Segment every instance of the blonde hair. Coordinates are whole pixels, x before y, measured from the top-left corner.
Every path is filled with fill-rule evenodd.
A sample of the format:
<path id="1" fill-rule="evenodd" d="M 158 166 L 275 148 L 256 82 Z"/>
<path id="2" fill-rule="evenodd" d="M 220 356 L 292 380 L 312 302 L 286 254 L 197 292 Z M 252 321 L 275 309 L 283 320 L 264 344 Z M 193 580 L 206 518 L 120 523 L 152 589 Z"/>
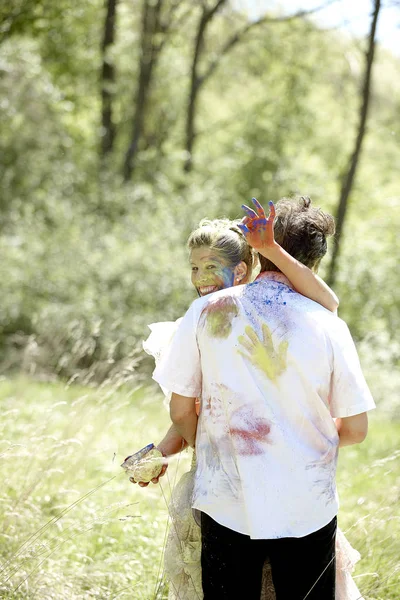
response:
<path id="1" fill-rule="evenodd" d="M 233 268 L 243 261 L 247 266 L 247 279 L 251 274 L 256 261 L 256 256 L 253 250 L 249 245 L 240 229 L 237 226 L 240 220 L 219 219 L 211 220 L 203 219 L 195 230 L 190 235 L 187 242 L 188 249 L 191 250 L 202 247 L 207 247 L 217 252 L 221 258 L 223 258 L 229 267 Z"/>

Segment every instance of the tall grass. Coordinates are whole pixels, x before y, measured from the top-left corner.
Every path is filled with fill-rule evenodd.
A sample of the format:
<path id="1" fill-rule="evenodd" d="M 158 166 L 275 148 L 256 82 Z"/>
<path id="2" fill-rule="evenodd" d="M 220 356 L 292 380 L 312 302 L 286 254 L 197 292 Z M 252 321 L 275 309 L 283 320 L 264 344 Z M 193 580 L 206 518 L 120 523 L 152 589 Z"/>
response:
<path id="1" fill-rule="evenodd" d="M 20 379 L 13 381 L 2 381 L 0 385 L 1 413 L 0 457 L 1 473 L 0 508 L 2 525 L 0 543 L 1 553 L 0 596 L 6 598 L 129 598 L 148 599 L 154 597 L 167 519 L 167 508 L 159 487 L 153 486 L 145 491 L 131 484 L 119 465 L 127 455 L 152 440 L 157 441 L 168 422 L 168 415 L 161 407 L 160 399 L 139 389 L 93 389 L 34 383 Z M 164 478 L 163 485 L 167 496 L 168 479 Z M 174 475 L 171 467 L 169 477 Z"/>
<path id="2" fill-rule="evenodd" d="M 8 599 L 119 599 L 150 600 L 167 598 L 167 589 L 162 580 L 162 556 L 168 517 L 166 502 L 175 477 L 175 464 L 171 465 L 161 487 L 150 485 L 146 490 L 130 484 L 119 465 L 126 456 L 151 441 L 158 442 L 168 424 L 168 416 L 161 404 L 161 397 L 153 390 L 125 385 L 93 388 L 34 382 L 26 379 L 4 380 L 0 382 L 1 423 L 0 446 L 1 487 L 0 494 L 1 531 L 0 536 L 0 597 Z M 366 599 L 394 600 L 399 598 L 400 582 L 400 453 L 397 449 L 400 430 L 400 423 L 378 420 L 372 419 L 369 437 L 363 445 L 341 450 L 338 480 L 341 498 L 340 525 L 362 556 L 355 573 L 357 582 Z M 178 470 L 188 467 L 188 456 L 182 456 Z"/>

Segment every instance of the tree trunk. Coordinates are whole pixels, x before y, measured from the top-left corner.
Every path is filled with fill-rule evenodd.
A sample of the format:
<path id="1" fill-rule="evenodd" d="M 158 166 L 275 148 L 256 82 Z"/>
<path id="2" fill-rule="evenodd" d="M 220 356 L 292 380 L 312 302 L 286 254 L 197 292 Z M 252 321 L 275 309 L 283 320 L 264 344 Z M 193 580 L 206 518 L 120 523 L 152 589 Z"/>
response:
<path id="1" fill-rule="evenodd" d="M 204 37 L 208 25 L 217 11 L 227 0 L 218 0 L 212 9 L 207 9 L 204 5 L 199 23 L 195 41 L 193 57 L 192 61 L 190 89 L 186 119 L 186 139 L 185 148 L 187 156 L 184 165 L 184 171 L 189 172 L 192 170 L 193 164 L 192 152 L 196 134 L 195 129 L 195 123 L 196 105 L 202 81 L 198 71 L 199 61 L 204 45 Z"/>
<path id="2" fill-rule="evenodd" d="M 334 240 L 333 251 L 327 281 L 331 287 L 335 284 L 337 273 L 337 267 L 344 224 L 348 206 L 348 202 L 354 181 L 361 153 L 362 145 L 366 130 L 366 126 L 371 90 L 371 77 L 376 41 L 375 37 L 379 13 L 381 6 L 380 0 L 374 0 L 374 10 L 372 18 L 365 64 L 365 72 L 362 90 L 359 123 L 354 149 L 349 161 L 347 172 L 343 178 L 339 201 L 336 216 L 336 234 Z"/>
<path id="3" fill-rule="evenodd" d="M 159 32 L 160 28 L 160 17 L 163 0 L 157 0 L 157 3 L 150 0 L 144 0 L 143 9 L 141 40 L 141 53 L 138 84 L 134 103 L 135 107 L 130 142 L 125 157 L 123 169 L 124 182 L 131 180 L 135 166 L 139 143 L 143 130 L 149 95 L 151 87 L 152 76 L 154 69 L 161 47 L 155 43 L 155 34 Z"/>
<path id="4" fill-rule="evenodd" d="M 101 93 L 102 106 L 101 109 L 101 122 L 102 126 L 101 137 L 101 156 L 104 157 L 112 151 L 115 137 L 115 125 L 113 121 L 113 102 L 114 92 L 113 88 L 115 81 L 115 67 L 109 56 L 109 50 L 113 45 L 115 37 L 115 23 L 116 9 L 118 0 L 106 0 L 106 18 L 105 18 L 103 39 L 101 48 L 102 52 Z"/>

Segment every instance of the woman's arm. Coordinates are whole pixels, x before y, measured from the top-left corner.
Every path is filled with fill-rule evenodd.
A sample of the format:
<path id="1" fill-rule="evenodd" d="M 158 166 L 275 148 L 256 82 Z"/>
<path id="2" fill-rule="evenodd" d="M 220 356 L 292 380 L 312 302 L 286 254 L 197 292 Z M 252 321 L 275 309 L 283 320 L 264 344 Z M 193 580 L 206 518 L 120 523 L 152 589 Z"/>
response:
<path id="1" fill-rule="evenodd" d="M 274 241 L 274 245 L 263 249 L 258 252 L 274 263 L 289 280 L 297 291 L 320 304 L 332 312 L 336 312 L 339 305 L 339 301 L 337 296 L 323 280 L 315 273 L 305 265 L 297 260 L 288 253 L 278 244 Z"/>
<path id="2" fill-rule="evenodd" d="M 165 458 L 169 458 L 171 456 L 180 452 L 187 447 L 187 443 L 178 432 L 174 424 L 173 423 L 161 441 L 156 447 L 164 456 Z M 153 484 L 159 483 L 159 478 L 165 474 L 168 466 L 168 460 L 163 466 L 159 475 L 151 480 Z M 132 483 L 138 483 L 140 487 L 146 487 L 150 484 L 147 482 L 137 481 L 132 477 L 129 478 Z"/>
<path id="3" fill-rule="evenodd" d="M 168 457 L 178 453 L 187 447 L 187 442 L 185 441 L 177 430 L 173 423 L 162 440 L 158 445 L 157 443 L 157 448 L 162 452 L 164 456 Z"/>
<path id="4" fill-rule="evenodd" d="M 256 211 L 244 205 L 242 207 L 247 215 L 239 226 L 242 230 L 249 244 L 260 254 L 269 260 L 287 277 L 298 292 L 317 302 L 334 313 L 340 304 L 336 295 L 320 277 L 305 265 L 298 261 L 287 252 L 275 241 L 273 227 L 275 215 L 275 208 L 272 202 L 269 203 L 270 213 L 267 219 L 264 209 L 254 197 L 253 201 Z"/>
<path id="5" fill-rule="evenodd" d="M 194 447 L 196 434 L 198 415 L 197 417 L 196 404 L 196 398 L 183 396 L 172 392 L 172 395 L 170 405 L 170 417 L 177 431 L 190 447 Z"/>

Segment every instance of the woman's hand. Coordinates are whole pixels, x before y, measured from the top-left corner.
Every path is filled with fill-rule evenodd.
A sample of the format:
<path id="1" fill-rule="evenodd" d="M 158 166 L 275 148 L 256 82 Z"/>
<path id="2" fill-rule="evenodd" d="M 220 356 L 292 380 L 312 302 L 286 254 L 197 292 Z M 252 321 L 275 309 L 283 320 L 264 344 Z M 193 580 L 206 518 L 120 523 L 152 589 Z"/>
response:
<path id="1" fill-rule="evenodd" d="M 166 462 L 163 466 L 159 475 L 150 481 L 154 484 L 160 483 L 159 482 L 160 477 L 164 476 L 165 473 L 168 467 L 169 466 Z M 149 482 L 136 481 L 133 477 L 130 477 L 129 479 L 131 483 L 138 483 L 140 487 L 147 487 L 149 484 Z"/>
<path id="2" fill-rule="evenodd" d="M 242 205 L 243 210 L 247 213 L 238 226 L 244 234 L 248 243 L 257 251 L 261 251 L 275 246 L 274 231 L 275 208 L 272 201 L 269 202 L 269 217 L 266 216 L 264 209 L 258 201 L 254 197 L 252 201 L 255 207 L 255 211 L 246 205 Z"/>

